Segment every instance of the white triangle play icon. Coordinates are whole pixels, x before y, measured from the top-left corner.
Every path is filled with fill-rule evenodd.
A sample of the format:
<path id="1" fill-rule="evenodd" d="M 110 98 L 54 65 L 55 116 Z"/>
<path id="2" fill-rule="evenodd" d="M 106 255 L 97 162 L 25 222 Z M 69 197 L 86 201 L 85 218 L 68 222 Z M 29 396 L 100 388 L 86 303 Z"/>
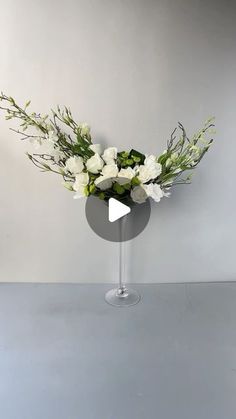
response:
<path id="1" fill-rule="evenodd" d="M 113 222 L 121 218 L 127 214 L 131 212 L 131 211 L 130 207 L 124 204 L 113 198 L 110 198 L 108 204 L 108 218 L 110 222 Z"/>

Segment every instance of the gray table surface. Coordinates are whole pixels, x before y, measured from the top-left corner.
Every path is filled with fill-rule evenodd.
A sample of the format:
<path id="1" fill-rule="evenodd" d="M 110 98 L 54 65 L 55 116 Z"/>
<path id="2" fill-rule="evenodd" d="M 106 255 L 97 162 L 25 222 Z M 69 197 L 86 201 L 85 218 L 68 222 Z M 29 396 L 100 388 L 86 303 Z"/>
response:
<path id="1" fill-rule="evenodd" d="M 104 292 L 109 289 L 108 285 L 54 284 L 0 284 L 0 419 L 179 419 L 236 419 L 236 283 L 217 284 L 185 284 L 139 285 L 135 287 L 142 293 L 142 300 L 138 305 L 128 308 L 115 308 L 106 304 L 104 300 Z"/>

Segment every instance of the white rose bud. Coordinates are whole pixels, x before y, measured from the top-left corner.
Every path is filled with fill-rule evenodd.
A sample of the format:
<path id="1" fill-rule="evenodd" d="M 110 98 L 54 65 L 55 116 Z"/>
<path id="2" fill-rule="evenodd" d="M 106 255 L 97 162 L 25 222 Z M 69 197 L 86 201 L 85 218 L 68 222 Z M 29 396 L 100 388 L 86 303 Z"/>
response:
<path id="1" fill-rule="evenodd" d="M 90 134 L 90 127 L 87 123 L 83 123 L 81 124 L 80 124 L 78 128 L 79 128 L 80 133 L 82 137 L 85 136 L 91 135 Z"/>
<path id="2" fill-rule="evenodd" d="M 83 160 L 82 157 L 78 156 L 73 156 L 75 157 L 70 157 L 70 158 L 66 160 L 65 169 L 65 170 L 70 172 L 70 173 L 75 175 L 81 173 L 84 168 Z"/>
<path id="3" fill-rule="evenodd" d="M 102 153 L 102 146 L 99 144 L 91 144 L 89 147 L 93 152 L 98 154 L 101 155 Z"/>
<path id="4" fill-rule="evenodd" d="M 106 164 L 110 164 L 114 163 L 114 161 L 117 157 L 117 148 L 115 147 L 110 147 L 106 149 L 105 149 L 103 154 L 102 157 Z"/>
<path id="5" fill-rule="evenodd" d="M 109 164 L 104 166 L 101 173 L 103 176 L 108 178 L 117 177 L 118 173 L 118 169 L 117 165 L 113 164 Z"/>
<path id="6" fill-rule="evenodd" d="M 156 178 L 160 175 L 162 171 L 162 165 L 153 160 L 155 159 L 156 160 L 155 156 L 150 156 L 145 159 L 144 165 L 141 165 L 139 168 L 139 172 L 138 179 L 143 183 L 147 183 L 147 182 Z"/>
<path id="7" fill-rule="evenodd" d="M 151 171 L 148 166 L 142 165 L 140 165 L 139 168 L 139 172 L 138 176 L 137 176 L 139 180 L 143 183 L 145 183 L 152 179 L 152 175 Z"/>
<path id="8" fill-rule="evenodd" d="M 140 185 L 138 186 L 137 186 L 132 189 L 130 194 L 133 201 L 137 203 L 141 204 L 145 202 L 147 198 L 147 195 L 145 190 L 143 186 L 144 185 Z"/>
<path id="9" fill-rule="evenodd" d="M 87 160 L 86 165 L 88 171 L 94 174 L 100 173 L 98 172 L 103 168 L 104 164 L 103 160 L 102 159 L 97 152 L 91 158 Z"/>

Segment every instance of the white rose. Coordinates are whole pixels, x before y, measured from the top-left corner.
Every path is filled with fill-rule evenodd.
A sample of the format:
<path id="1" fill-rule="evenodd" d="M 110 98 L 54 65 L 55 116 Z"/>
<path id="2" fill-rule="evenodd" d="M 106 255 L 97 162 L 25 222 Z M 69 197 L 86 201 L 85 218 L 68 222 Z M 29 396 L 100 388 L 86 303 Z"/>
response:
<path id="1" fill-rule="evenodd" d="M 139 169 L 139 173 L 138 177 L 141 182 L 144 183 L 145 183 L 156 178 L 161 174 L 162 168 L 161 164 L 160 164 L 149 159 L 148 159 L 146 163 L 146 164 L 140 166 Z"/>
<path id="2" fill-rule="evenodd" d="M 125 184 L 126 184 L 128 180 L 131 180 L 134 176 L 135 178 L 135 170 L 130 167 L 129 167 L 125 169 L 124 168 L 120 170 L 117 177 L 121 179 L 117 179 L 117 181 L 120 185 Z"/>
<path id="3" fill-rule="evenodd" d="M 117 165 L 113 164 L 109 164 L 104 166 L 101 173 L 103 176 L 108 178 L 117 177 L 118 173 L 118 169 Z"/>
<path id="4" fill-rule="evenodd" d="M 147 165 L 152 164 L 157 162 L 156 157 L 155 155 L 146 155 L 146 157 L 144 161 L 144 165 Z"/>
<path id="5" fill-rule="evenodd" d="M 144 188 L 144 185 L 141 185 L 137 186 L 132 189 L 130 194 L 133 201 L 140 204 L 145 202 L 147 198 L 147 196 L 146 192 Z"/>
<path id="6" fill-rule="evenodd" d="M 155 183 L 150 183 L 152 184 L 144 185 L 144 187 L 145 191 L 148 197 L 151 197 L 155 202 L 159 202 L 160 200 L 164 195 L 164 194 L 160 186 L 161 185 L 159 185 Z"/>
<path id="7" fill-rule="evenodd" d="M 84 168 L 83 160 L 82 157 L 78 156 L 73 156 L 75 157 L 70 157 L 70 158 L 66 160 L 65 169 L 65 170 L 70 172 L 70 173 L 75 175 L 81 173 Z"/>
<path id="8" fill-rule="evenodd" d="M 106 164 L 110 164 L 114 163 L 114 161 L 117 157 L 117 148 L 115 147 L 110 147 L 106 149 L 105 149 L 103 154 L 102 157 Z"/>
<path id="9" fill-rule="evenodd" d="M 93 152 L 98 154 L 101 155 L 102 153 L 102 146 L 99 144 L 91 144 L 89 147 Z"/>
<path id="10" fill-rule="evenodd" d="M 87 123 L 83 123 L 78 126 L 80 133 L 82 137 L 85 136 L 86 136 L 90 134 L 90 127 Z"/>
<path id="11" fill-rule="evenodd" d="M 108 189 L 112 187 L 112 179 L 110 178 L 108 178 L 104 176 L 100 176 L 94 181 L 96 182 L 94 182 L 97 187 L 102 190 L 104 190 Z"/>
<path id="12" fill-rule="evenodd" d="M 89 181 L 89 177 L 88 173 L 86 173 L 82 172 L 82 173 L 76 175 L 75 181 L 73 187 L 74 190 L 77 191 L 81 189 L 81 185 L 82 186 L 84 187 L 88 185 Z"/>
<path id="13" fill-rule="evenodd" d="M 86 165 L 87 168 L 89 172 L 94 173 L 92 174 L 97 174 L 103 167 L 104 163 L 102 159 L 97 152 L 91 158 L 87 160 Z"/>
<path id="14" fill-rule="evenodd" d="M 112 178 L 116 178 L 118 173 L 118 169 L 117 165 L 113 164 L 108 164 L 103 167 L 101 174 L 94 182 L 97 187 L 102 190 L 104 190 L 108 189 L 112 187 Z"/>
<path id="15" fill-rule="evenodd" d="M 143 183 L 145 183 L 152 179 L 152 172 L 149 167 L 144 165 L 140 165 L 139 168 L 139 172 L 138 176 L 137 176 L 139 180 Z"/>

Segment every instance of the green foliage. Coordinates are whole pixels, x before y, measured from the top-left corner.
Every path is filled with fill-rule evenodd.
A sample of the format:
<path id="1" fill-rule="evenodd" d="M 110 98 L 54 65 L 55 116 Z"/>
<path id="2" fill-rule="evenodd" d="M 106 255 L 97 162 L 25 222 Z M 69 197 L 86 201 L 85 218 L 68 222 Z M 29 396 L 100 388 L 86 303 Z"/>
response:
<path id="1" fill-rule="evenodd" d="M 180 131 L 180 135 L 178 139 L 176 137 L 176 133 L 177 129 L 174 130 L 169 141 L 167 143 L 167 149 L 163 154 L 159 156 L 158 161 L 162 166 L 162 172 L 156 181 L 158 183 L 166 187 L 169 186 L 180 183 L 190 183 L 191 180 L 189 176 L 186 178 L 180 178 L 183 172 L 193 170 L 198 165 L 205 154 L 209 149 L 213 141 L 212 139 L 208 139 L 209 134 L 214 133 L 213 126 L 214 118 L 210 118 L 205 123 L 202 129 L 200 130 L 190 138 L 187 135 L 183 125 L 179 122 L 178 127 Z"/>
<path id="2" fill-rule="evenodd" d="M 124 186 L 119 184 L 120 183 L 115 182 L 113 185 L 113 189 L 118 195 L 122 195 L 125 191 L 125 190 Z"/>
<path id="3" fill-rule="evenodd" d="M 118 165 L 122 168 L 131 167 L 133 168 L 136 164 L 143 164 L 143 163 L 145 159 L 145 155 L 133 149 L 130 152 L 126 151 L 119 152 L 117 156 L 117 161 Z"/>
<path id="4" fill-rule="evenodd" d="M 13 130 L 22 136 L 22 140 L 28 139 L 37 141 L 40 145 L 48 141 L 52 146 L 52 151 L 39 153 L 27 154 L 31 162 L 43 172 L 52 172 L 61 175 L 64 180 L 64 186 L 71 191 L 76 177 L 66 167 L 67 159 L 74 156 L 79 156 L 83 158 L 84 170 L 86 170 L 86 161 L 95 154 L 90 148 L 92 142 L 90 130 L 87 124 L 78 124 L 75 120 L 70 109 L 66 106 L 62 108 L 57 105 L 56 110 L 52 109 L 50 115 L 44 115 L 29 111 L 31 102 L 27 101 L 21 108 L 12 97 L 0 93 L 0 109 L 5 111 L 5 118 L 8 120 L 15 119 L 20 121 L 20 130 Z M 204 126 L 191 137 L 188 137 L 182 123 L 178 124 L 167 143 L 167 149 L 158 157 L 157 161 L 161 166 L 161 174 L 146 183 L 157 182 L 163 189 L 184 183 L 190 183 L 191 175 L 182 177 L 184 172 L 193 170 L 198 165 L 205 154 L 209 149 L 213 140 L 208 137 L 215 133 L 214 126 L 214 118 L 210 118 L 205 122 Z M 85 196 L 92 194 L 106 201 L 111 196 L 123 199 L 129 197 L 131 188 L 140 185 L 138 166 L 144 165 L 146 155 L 132 148 L 129 152 L 125 150 L 117 153 L 116 163 L 119 171 L 122 168 L 135 168 L 136 175 L 125 186 L 115 182 L 109 190 L 101 191 L 95 185 L 95 181 L 101 173 L 95 174 L 89 173 L 89 183 L 85 188 Z M 54 144 L 52 136 L 57 136 Z M 32 128 L 35 129 L 36 134 L 32 134 Z"/>
<path id="5" fill-rule="evenodd" d="M 139 179 L 135 176 L 135 178 L 134 176 L 131 180 L 131 185 L 133 186 L 137 186 L 141 184 L 139 183 L 141 183 Z"/>

